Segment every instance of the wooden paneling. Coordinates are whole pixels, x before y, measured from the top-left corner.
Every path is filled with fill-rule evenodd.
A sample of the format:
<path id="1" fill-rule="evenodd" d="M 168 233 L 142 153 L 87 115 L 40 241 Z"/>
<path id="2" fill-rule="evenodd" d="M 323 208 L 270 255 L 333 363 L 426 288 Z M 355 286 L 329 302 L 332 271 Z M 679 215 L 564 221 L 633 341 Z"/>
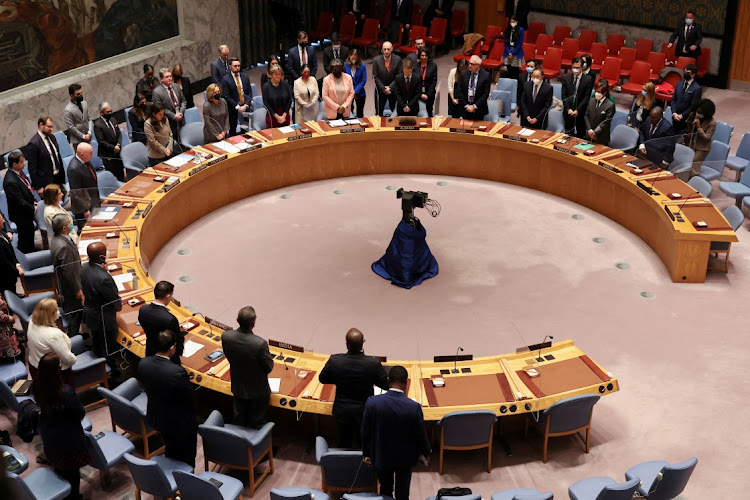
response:
<path id="1" fill-rule="evenodd" d="M 736 21 L 736 25 L 732 56 L 730 75 L 730 80 L 739 81 L 750 82 L 750 64 L 747 63 L 750 59 L 750 31 L 746 29 L 750 21 L 750 2 L 746 1 L 740 1 L 738 7 Z"/>
<path id="2" fill-rule="evenodd" d="M 474 13 L 474 32 L 480 33 L 484 33 L 488 25 L 503 25 L 505 22 L 505 13 L 504 15 L 505 4 L 505 0 L 488 0 L 475 2 Z"/>

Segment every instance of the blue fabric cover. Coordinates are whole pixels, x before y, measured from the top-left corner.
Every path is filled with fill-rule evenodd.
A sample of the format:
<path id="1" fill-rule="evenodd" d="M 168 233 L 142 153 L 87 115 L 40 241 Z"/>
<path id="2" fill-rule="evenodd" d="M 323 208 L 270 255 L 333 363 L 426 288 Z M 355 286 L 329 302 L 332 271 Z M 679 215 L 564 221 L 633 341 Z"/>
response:
<path id="1" fill-rule="evenodd" d="M 408 289 L 421 284 L 423 280 L 431 278 L 438 274 L 438 263 L 431 253 L 426 241 L 426 231 L 420 223 L 416 229 L 402 219 L 399 223 L 384 256 L 372 264 L 372 270 L 381 277 L 390 280 L 392 284 Z"/>

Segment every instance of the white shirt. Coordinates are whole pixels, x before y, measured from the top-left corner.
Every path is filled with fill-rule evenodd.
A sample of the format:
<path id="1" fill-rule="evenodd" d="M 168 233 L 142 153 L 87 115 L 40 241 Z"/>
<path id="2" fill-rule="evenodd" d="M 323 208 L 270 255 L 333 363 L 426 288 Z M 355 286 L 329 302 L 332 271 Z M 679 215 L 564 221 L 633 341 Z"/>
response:
<path id="1" fill-rule="evenodd" d="M 53 168 L 53 174 L 57 175 L 59 172 L 56 161 L 53 159 L 57 157 L 57 151 L 54 145 L 50 139 L 48 142 L 48 137 L 40 131 L 38 131 L 38 134 L 42 140 L 42 142 L 45 146 L 52 160 Z"/>
<path id="2" fill-rule="evenodd" d="M 66 334 L 56 327 L 40 326 L 35 325 L 33 322 L 29 322 L 28 331 L 28 340 L 27 344 L 29 356 L 29 364 L 37 368 L 40 360 L 44 355 L 50 352 L 56 353 L 61 359 L 62 370 L 70 369 L 76 362 L 76 356 L 72 353 L 71 348 L 72 344 L 70 339 Z"/>

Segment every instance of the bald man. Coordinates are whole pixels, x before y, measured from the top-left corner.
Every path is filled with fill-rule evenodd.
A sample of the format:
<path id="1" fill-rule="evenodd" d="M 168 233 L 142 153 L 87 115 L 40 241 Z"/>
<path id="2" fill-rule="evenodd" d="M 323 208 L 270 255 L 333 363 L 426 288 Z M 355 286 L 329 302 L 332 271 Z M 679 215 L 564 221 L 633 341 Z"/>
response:
<path id="1" fill-rule="evenodd" d="M 81 289 L 85 298 L 83 313 L 83 320 L 92 332 L 94 354 L 99 357 L 105 357 L 112 370 L 111 377 L 116 378 L 119 374 L 115 360 L 115 353 L 118 347 L 115 340 L 117 330 L 116 313 L 122 309 L 122 302 L 119 296 L 116 284 L 104 267 L 106 261 L 107 249 L 103 242 L 98 241 L 88 245 L 87 252 L 89 260 L 81 269 Z"/>
<path id="2" fill-rule="evenodd" d="M 92 211 L 101 206 L 98 189 L 96 172 L 91 162 L 93 155 L 93 151 L 92 146 L 88 143 L 82 141 L 77 149 L 75 157 L 71 161 L 68 167 L 68 177 L 70 189 L 71 209 L 75 217 L 77 225 L 82 228 L 86 221 L 90 216 Z"/>
<path id="3" fill-rule="evenodd" d="M 372 356 L 366 356 L 363 351 L 364 337 L 361 331 L 353 327 L 346 334 L 347 353 L 332 355 L 320 373 L 319 379 L 322 384 L 334 384 L 336 388 L 336 394 L 333 407 L 333 415 L 336 421 L 339 433 L 339 447 L 346 448 L 360 448 L 362 419 L 367 398 L 374 395 L 373 385 L 385 390 L 389 389 L 387 374 L 381 363 Z"/>
<path id="4" fill-rule="evenodd" d="M 395 78 L 402 70 L 402 63 L 401 58 L 393 53 L 393 45 L 388 40 L 382 44 L 382 54 L 374 58 L 372 64 L 372 70 L 373 78 L 376 88 L 376 107 L 378 116 L 382 116 L 387 101 L 391 111 L 395 111 L 396 97 L 390 86 L 394 82 Z"/>
<path id="5" fill-rule="evenodd" d="M 226 45 L 220 45 L 218 49 L 218 58 L 211 63 L 211 75 L 213 83 L 220 85 L 224 76 L 230 72 L 230 67 L 228 61 L 230 53 L 229 47 Z"/>

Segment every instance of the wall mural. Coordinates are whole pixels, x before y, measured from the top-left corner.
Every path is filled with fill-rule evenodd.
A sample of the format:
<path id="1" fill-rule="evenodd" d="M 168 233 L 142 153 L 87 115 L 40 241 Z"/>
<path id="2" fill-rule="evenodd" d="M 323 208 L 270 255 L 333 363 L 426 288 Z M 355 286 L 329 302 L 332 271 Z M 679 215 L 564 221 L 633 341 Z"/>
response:
<path id="1" fill-rule="evenodd" d="M 178 35 L 178 21 L 176 0 L 33 0 L 5 1 L 0 0 L 0 92 L 97 61 L 164 40 Z"/>

